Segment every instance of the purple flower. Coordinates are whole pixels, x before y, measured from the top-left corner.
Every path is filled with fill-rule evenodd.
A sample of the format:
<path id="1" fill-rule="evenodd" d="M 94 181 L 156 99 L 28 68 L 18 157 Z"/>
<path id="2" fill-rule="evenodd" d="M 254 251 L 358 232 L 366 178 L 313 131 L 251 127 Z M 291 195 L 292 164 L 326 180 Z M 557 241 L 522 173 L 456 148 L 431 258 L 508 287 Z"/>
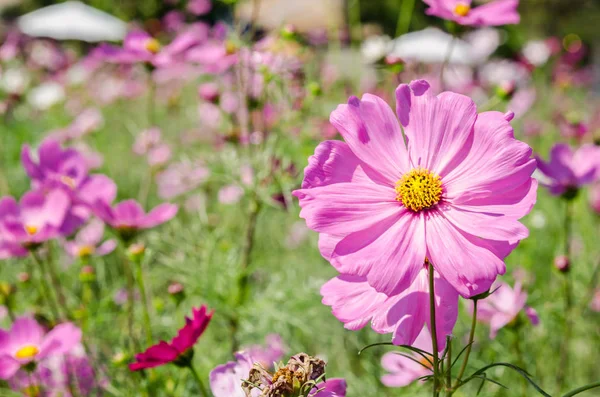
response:
<path id="1" fill-rule="evenodd" d="M 471 0 L 423 0 L 429 7 L 426 11 L 427 15 L 432 15 L 464 25 L 481 27 L 484 26 L 495 26 L 519 23 L 520 17 L 517 8 L 520 0 L 495 0 L 471 9 Z"/>
<path id="2" fill-rule="evenodd" d="M 94 207 L 95 214 L 102 220 L 116 230 L 120 234 L 122 238 L 129 239 L 135 236 L 138 232 L 155 227 L 170 220 L 176 215 L 178 208 L 176 205 L 165 203 L 159 205 L 146 214 L 141 205 L 134 200 L 130 199 L 118 203 L 112 207 L 105 202 L 99 200 Z"/>
<path id="3" fill-rule="evenodd" d="M 212 370 L 209 376 L 210 387 L 214 397 L 247 397 L 241 386 L 243 380 L 248 378 L 249 373 L 253 366 L 254 362 L 248 353 L 235 353 L 235 360 L 216 367 Z M 256 389 L 252 391 L 252 397 L 256 397 L 260 395 L 260 391 Z"/>
<path id="4" fill-rule="evenodd" d="M 66 242 L 64 246 L 67 253 L 71 256 L 77 258 L 86 258 L 90 256 L 103 256 L 112 252 L 116 247 L 116 241 L 112 239 L 106 241 L 101 244 L 104 233 L 104 223 L 96 219 L 92 219 L 87 225 L 78 232 L 73 241 Z"/>
<path id="5" fill-rule="evenodd" d="M 28 249 L 59 236 L 61 227 L 66 218 L 71 202 L 67 194 L 60 190 L 56 189 L 51 191 L 46 195 L 38 191 L 32 191 L 25 194 L 18 204 L 13 197 L 5 197 L 0 200 L 0 235 L 4 241 L 1 251 L 2 255 L 11 256 L 25 256 Z"/>
<path id="6" fill-rule="evenodd" d="M 565 195 L 569 197 L 577 192 L 580 187 L 593 182 L 598 179 L 600 172 L 600 147 L 589 144 L 584 145 L 575 151 L 567 144 L 560 143 L 553 146 L 550 152 L 550 161 L 546 162 L 536 155 L 538 168 L 548 179 L 544 184 L 553 195 Z"/>

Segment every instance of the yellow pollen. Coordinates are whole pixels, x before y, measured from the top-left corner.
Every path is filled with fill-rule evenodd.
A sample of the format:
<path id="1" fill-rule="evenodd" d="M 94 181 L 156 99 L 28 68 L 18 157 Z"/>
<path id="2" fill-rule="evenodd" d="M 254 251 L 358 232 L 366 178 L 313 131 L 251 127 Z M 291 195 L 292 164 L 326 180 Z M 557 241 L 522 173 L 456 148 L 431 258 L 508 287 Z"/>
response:
<path id="1" fill-rule="evenodd" d="M 80 257 L 87 257 L 91 255 L 95 252 L 95 247 L 90 245 L 84 245 L 80 247 L 79 246 L 78 255 Z"/>
<path id="2" fill-rule="evenodd" d="M 407 208 L 415 212 L 430 208 L 439 202 L 442 196 L 442 183 L 439 176 L 424 168 L 416 168 L 405 174 L 402 177 L 396 184 L 395 189 L 397 193 L 396 200 L 401 202 Z"/>
<path id="3" fill-rule="evenodd" d="M 146 41 L 144 45 L 146 49 L 147 50 L 152 53 L 155 54 L 159 52 L 161 47 L 160 43 L 155 39 L 151 38 L 147 40 Z"/>
<path id="4" fill-rule="evenodd" d="M 425 357 L 421 357 L 419 361 L 419 363 L 423 365 L 423 366 L 427 368 L 432 369 L 432 365 L 430 361 L 431 360 L 426 359 Z"/>
<path id="5" fill-rule="evenodd" d="M 20 359 L 31 359 L 35 357 L 39 352 L 38 348 L 32 345 L 26 345 L 18 350 L 15 354 L 15 358 Z"/>
<path id="6" fill-rule="evenodd" d="M 38 231 L 38 227 L 36 226 L 29 225 L 25 225 L 24 228 L 27 233 L 27 234 L 31 236 L 36 234 Z"/>
<path id="7" fill-rule="evenodd" d="M 66 176 L 61 176 L 59 180 L 70 188 L 73 189 L 75 188 L 75 181 L 73 178 Z"/>
<path id="8" fill-rule="evenodd" d="M 459 3 L 455 8 L 454 12 L 459 16 L 464 17 L 468 15 L 469 13 L 471 8 L 469 4 L 461 3 Z"/>

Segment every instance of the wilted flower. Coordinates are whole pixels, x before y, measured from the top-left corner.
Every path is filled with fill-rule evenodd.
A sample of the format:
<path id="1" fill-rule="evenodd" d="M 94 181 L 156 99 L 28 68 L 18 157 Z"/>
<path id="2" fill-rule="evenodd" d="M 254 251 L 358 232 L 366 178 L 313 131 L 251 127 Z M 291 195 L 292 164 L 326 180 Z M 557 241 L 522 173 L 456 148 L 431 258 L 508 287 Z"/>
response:
<path id="1" fill-rule="evenodd" d="M 475 26 L 495 26 L 519 23 L 520 19 L 517 9 L 520 0 L 495 0 L 471 9 L 471 0 L 423 0 L 429 7 L 426 11 L 427 14 L 450 20 L 462 25 Z"/>
<path id="2" fill-rule="evenodd" d="M 95 214 L 102 220 L 113 228 L 125 239 L 130 239 L 135 236 L 138 232 L 155 227 L 170 220 L 177 214 L 178 208 L 175 204 L 165 203 L 159 205 L 146 214 L 141 205 L 134 200 L 130 199 L 118 203 L 112 207 L 108 204 L 102 201 L 97 201 L 94 210 Z"/>
<path id="3" fill-rule="evenodd" d="M 74 346 L 78 345 L 81 339 L 81 330 L 70 323 L 59 324 L 47 333 L 34 319 L 27 317 L 21 317 L 16 319 L 9 331 L 0 330 L 0 379 L 10 379 L 22 367 L 42 362 L 52 356 L 68 353 Z"/>
<path id="4" fill-rule="evenodd" d="M 327 282 L 321 289 L 322 300 L 323 304 L 331 306 L 334 316 L 344 323 L 346 329 L 355 330 L 362 328 L 370 322 L 373 330 L 379 333 L 393 333 L 393 343 L 399 345 L 412 345 L 423 329 L 424 325 L 431 326 L 429 314 L 429 296 L 428 271 L 424 266 L 410 287 L 396 294 L 387 295 L 376 291 L 368 282 L 367 277 L 343 274 Z M 458 316 L 458 294 L 447 281 L 436 274 L 434 279 L 436 299 L 436 318 L 438 347 L 440 351 L 445 348 L 446 336 L 451 334 Z"/>
<path id="5" fill-rule="evenodd" d="M 135 355 L 136 362 L 129 364 L 130 371 L 135 371 L 148 368 L 151 368 L 169 363 L 173 363 L 179 366 L 186 366 L 190 364 L 193 353 L 193 346 L 201 335 L 203 334 L 213 315 L 213 311 L 207 312 L 207 308 L 204 305 L 199 308 L 192 308 L 193 319 L 186 317 L 186 325 L 178 331 L 178 335 L 170 342 L 160 341 L 160 343 L 152 346 L 142 353 Z"/>
<path id="6" fill-rule="evenodd" d="M 550 152 L 550 159 L 547 163 L 538 156 L 536 156 L 538 168 L 549 180 L 542 185 L 545 185 L 553 195 L 562 195 L 568 198 L 573 198 L 581 187 L 596 180 L 600 172 L 600 147 L 587 144 L 574 151 L 568 144 L 558 143 L 553 146 Z"/>
<path id="7" fill-rule="evenodd" d="M 515 139 L 510 123 L 513 113 L 485 112 L 478 115 L 474 102 L 467 97 L 449 92 L 434 96 L 425 80 L 400 85 L 396 91 L 398 120 L 386 103 L 377 96 L 365 94 L 362 99 L 351 97 L 347 105 L 341 105 L 331 114 L 331 120 L 346 141 L 325 141 L 317 147 L 306 168 L 302 189 L 293 192 L 300 200 L 301 214 L 309 228 L 320 233 L 320 248 L 323 254 L 340 273 L 365 277 L 367 283 L 377 291 L 391 296 L 401 292 L 414 283 L 427 258 L 439 274 L 465 298 L 487 291 L 497 276 L 505 272 L 504 259 L 529 232 L 518 220 L 529 212 L 536 200 L 537 182 L 531 176 L 536 166 L 529 146 Z M 406 147 L 400 125 L 404 127 L 408 147 Z"/>
<path id="8" fill-rule="evenodd" d="M 89 258 L 91 256 L 103 256 L 112 252 L 116 247 L 116 241 L 112 239 L 106 241 L 101 244 L 104 233 L 104 223 L 96 219 L 93 219 L 83 228 L 78 232 L 73 241 L 67 241 L 64 246 L 67 253 L 73 257 L 85 259 Z"/>
<path id="9" fill-rule="evenodd" d="M 416 353 L 410 353 L 411 358 L 392 352 L 388 352 L 382 358 L 381 362 L 382 366 L 389 373 L 381 377 L 382 383 L 388 387 L 403 387 L 424 376 L 432 375 L 433 362 L 433 357 L 429 355 L 422 356 Z M 431 336 L 427 328 L 423 328 L 411 346 L 422 350 L 426 352 L 432 351 Z"/>
<path id="10" fill-rule="evenodd" d="M 526 306 L 527 293 L 523 292 L 520 281 L 515 283 L 514 289 L 504 282 L 497 282 L 493 288 L 496 287 L 495 292 L 485 299 L 479 301 L 478 308 L 477 319 L 490 325 L 490 338 L 495 338 L 497 334 L 498 330 L 514 322 L 518 321 L 518 315 L 522 310 L 533 325 L 539 325 L 539 318 L 535 309 Z"/>

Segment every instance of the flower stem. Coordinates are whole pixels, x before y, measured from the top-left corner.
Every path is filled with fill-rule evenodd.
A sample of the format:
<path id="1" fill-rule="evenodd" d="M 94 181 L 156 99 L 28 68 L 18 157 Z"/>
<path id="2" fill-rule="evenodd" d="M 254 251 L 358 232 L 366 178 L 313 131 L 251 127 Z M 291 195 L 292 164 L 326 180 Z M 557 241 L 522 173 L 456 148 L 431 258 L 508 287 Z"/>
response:
<path id="1" fill-rule="evenodd" d="M 129 264 L 129 261 L 126 257 L 123 262 L 124 264 L 124 271 L 126 278 L 127 304 L 127 323 L 129 336 L 131 340 L 133 349 L 137 351 L 137 350 L 141 350 L 134 331 L 135 313 L 134 302 L 135 304 L 134 287 L 134 279 L 133 275 L 132 270 Z"/>
<path id="2" fill-rule="evenodd" d="M 48 282 L 46 278 L 46 270 L 43 262 L 35 251 L 32 251 L 32 255 L 34 262 L 38 265 L 40 273 L 40 280 L 41 292 L 43 296 L 43 299 L 47 301 L 55 321 L 58 322 L 60 318 L 60 315 L 57 303 L 51 292 Z"/>
<path id="3" fill-rule="evenodd" d="M 477 304 L 478 300 L 474 298 L 473 303 L 474 304 L 473 311 L 471 327 L 469 336 L 468 345 L 465 352 L 465 356 L 457 377 L 455 385 L 452 389 L 455 391 L 460 385 L 461 379 L 466 369 L 468 362 L 473 343 L 476 326 L 477 310 Z"/>
<path id="4" fill-rule="evenodd" d="M 204 397 L 209 397 L 210 395 L 207 390 L 203 382 L 192 364 L 190 363 L 188 367 L 190 370 L 195 380 L 196 381 L 200 391 L 200 395 Z"/>
<path id="5" fill-rule="evenodd" d="M 250 265 L 250 261 L 254 243 L 254 237 L 256 229 L 257 218 L 260 211 L 260 202 L 255 198 L 253 198 L 250 204 L 249 218 L 242 250 L 240 269 L 241 273 L 238 282 L 238 296 L 236 304 L 237 307 L 241 307 L 247 299 L 249 284 L 249 277 L 250 275 L 248 269 Z M 230 321 L 230 325 L 232 337 L 232 352 L 236 352 L 239 347 L 239 342 L 237 339 L 237 332 L 239 324 L 239 320 L 236 313 Z"/>
<path id="6" fill-rule="evenodd" d="M 439 360 L 438 354 L 437 333 L 435 311 L 436 301 L 435 303 L 434 280 L 434 272 L 433 265 L 427 261 L 428 265 L 429 281 L 430 310 L 431 335 L 432 339 L 433 370 L 433 397 L 439 396 L 438 386 L 439 382 L 438 378 Z"/>
<path id="7" fill-rule="evenodd" d="M 65 315 L 68 320 L 72 320 L 65 295 L 61 285 L 55 265 L 54 261 L 51 254 L 52 252 L 52 248 L 49 244 L 47 247 L 48 251 L 48 269 L 51 281 L 60 305 L 65 314 Z"/>
<path id="8" fill-rule="evenodd" d="M 567 376 L 569 367 L 569 348 L 571 335 L 572 321 L 571 317 L 572 305 L 572 295 L 571 288 L 570 271 L 562 272 L 563 276 L 563 289 L 564 293 L 565 313 L 564 315 L 565 327 L 563 335 L 563 342 L 561 346 L 560 359 L 560 365 L 557 377 L 557 390 L 559 393 L 564 384 L 565 377 Z M 570 200 L 565 201 L 564 232 L 564 250 L 566 258 L 570 261 L 571 222 L 572 214 L 572 205 Z"/>
<path id="9" fill-rule="evenodd" d="M 581 387 L 573 390 L 563 395 L 563 397 L 571 397 L 588 390 L 595 388 L 600 387 L 600 381 L 599 381 Z"/>
<path id="10" fill-rule="evenodd" d="M 152 345 L 153 338 L 152 337 L 152 329 L 150 316 L 149 303 L 146 292 L 143 274 L 142 262 L 140 258 L 139 260 L 134 260 L 136 268 L 136 275 L 138 286 L 140 293 L 142 301 L 143 313 L 144 321 L 144 325 L 146 329 L 146 337 L 148 345 Z"/>
<path id="11" fill-rule="evenodd" d="M 446 372 L 446 396 L 450 396 L 452 392 L 452 370 L 451 372 L 452 366 L 452 343 L 451 338 L 449 335 L 446 339 L 446 350 L 447 348 L 446 357 L 447 365 Z"/>

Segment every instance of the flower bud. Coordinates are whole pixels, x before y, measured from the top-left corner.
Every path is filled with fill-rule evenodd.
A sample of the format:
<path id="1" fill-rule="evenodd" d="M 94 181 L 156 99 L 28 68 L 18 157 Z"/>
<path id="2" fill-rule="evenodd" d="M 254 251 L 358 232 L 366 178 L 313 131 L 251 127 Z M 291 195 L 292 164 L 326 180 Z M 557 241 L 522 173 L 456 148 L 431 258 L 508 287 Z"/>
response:
<path id="1" fill-rule="evenodd" d="M 17 275 L 17 278 L 20 283 L 24 283 L 24 284 L 29 282 L 31 278 L 28 272 L 22 272 Z"/>
<path id="2" fill-rule="evenodd" d="M 142 243 L 135 243 L 131 245 L 130 245 L 128 249 L 127 250 L 127 255 L 130 260 L 134 262 L 141 262 L 144 256 L 145 252 L 145 245 Z"/>
<path id="3" fill-rule="evenodd" d="M 96 279 L 94 267 L 87 265 L 82 267 L 80 273 L 79 277 L 81 282 L 86 283 L 92 282 Z"/>
<path id="4" fill-rule="evenodd" d="M 172 282 L 168 287 L 168 292 L 171 297 L 177 306 L 185 299 L 185 294 L 184 287 L 181 283 L 177 282 Z"/>
<path id="5" fill-rule="evenodd" d="M 559 271 L 563 273 L 567 273 L 570 269 L 570 261 L 568 257 L 564 255 L 563 255 L 556 257 L 554 260 L 554 265 Z"/>

